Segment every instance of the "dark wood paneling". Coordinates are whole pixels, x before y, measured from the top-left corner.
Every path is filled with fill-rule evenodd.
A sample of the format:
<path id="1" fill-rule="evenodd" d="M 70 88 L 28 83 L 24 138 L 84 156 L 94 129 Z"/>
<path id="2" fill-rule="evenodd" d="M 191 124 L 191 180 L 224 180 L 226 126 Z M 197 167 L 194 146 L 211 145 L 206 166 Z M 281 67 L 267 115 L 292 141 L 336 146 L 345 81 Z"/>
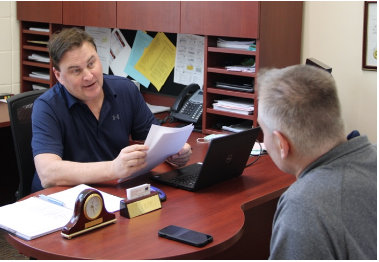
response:
<path id="1" fill-rule="evenodd" d="M 17 1 L 17 19 L 24 21 L 30 21 L 43 22 L 61 24 L 62 22 L 62 1 Z"/>
<path id="2" fill-rule="evenodd" d="M 259 34 L 258 26 L 259 16 L 259 2 L 247 1 L 222 1 L 218 2 L 208 1 L 183 1 L 181 4 L 181 33 L 224 36 L 236 37 L 257 38 Z"/>
<path id="3" fill-rule="evenodd" d="M 141 30 L 158 32 L 179 33 L 180 27 L 180 1 L 156 1 L 121 1 L 117 3 L 117 27 L 123 29 Z"/>
<path id="4" fill-rule="evenodd" d="M 116 1 L 93 1 L 89 2 L 85 1 L 63 1 L 63 24 L 65 25 L 88 26 L 99 27 L 116 28 Z"/>
<path id="5" fill-rule="evenodd" d="M 262 1 L 261 6 L 260 37 L 259 42 L 260 47 L 259 64 L 259 68 L 268 67 L 273 67 L 280 68 L 300 63 L 301 45 L 302 20 L 303 2 L 299 1 L 299 2 L 280 1 L 276 2 L 268 1 Z"/>

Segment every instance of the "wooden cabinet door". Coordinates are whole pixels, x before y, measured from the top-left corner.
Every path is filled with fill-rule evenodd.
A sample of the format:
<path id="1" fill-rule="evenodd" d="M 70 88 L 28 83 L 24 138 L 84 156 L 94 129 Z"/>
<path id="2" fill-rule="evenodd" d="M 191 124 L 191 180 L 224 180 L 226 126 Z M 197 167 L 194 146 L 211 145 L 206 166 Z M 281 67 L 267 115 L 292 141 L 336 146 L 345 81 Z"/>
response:
<path id="1" fill-rule="evenodd" d="M 209 35 L 233 37 L 258 38 L 259 34 L 258 24 L 259 20 L 259 2 L 249 1 L 181 1 L 181 27 L 180 32 L 183 33 Z"/>
<path id="2" fill-rule="evenodd" d="M 141 30 L 157 32 L 179 33 L 180 25 L 180 1 L 119 1 L 117 4 L 117 27 L 121 29 Z"/>
<path id="3" fill-rule="evenodd" d="M 17 1 L 17 19 L 23 21 L 44 22 L 49 23 L 62 24 L 62 1 Z"/>
<path id="4" fill-rule="evenodd" d="M 116 1 L 89 1 L 91 2 L 83 1 L 63 1 L 63 24 L 65 25 L 88 26 L 99 27 L 116 28 Z"/>

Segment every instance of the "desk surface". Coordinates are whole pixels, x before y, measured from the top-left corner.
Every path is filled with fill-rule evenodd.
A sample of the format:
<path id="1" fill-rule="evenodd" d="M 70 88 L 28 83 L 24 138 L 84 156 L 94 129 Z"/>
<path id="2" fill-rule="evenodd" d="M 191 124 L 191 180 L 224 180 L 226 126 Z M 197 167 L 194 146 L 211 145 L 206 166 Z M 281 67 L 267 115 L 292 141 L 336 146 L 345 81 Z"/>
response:
<path id="1" fill-rule="evenodd" d="M 115 259 L 202 259 L 222 252 L 236 243 L 244 232 L 244 211 L 255 207 L 280 196 L 295 180 L 294 176 L 280 172 L 268 155 L 262 157 L 253 165 L 245 169 L 243 175 L 233 179 L 196 192 L 190 192 L 173 188 L 152 182 L 149 178 L 152 174 L 164 172 L 173 168 L 166 163 L 162 163 L 151 172 L 120 184 L 113 181 L 105 183 L 90 185 L 100 190 L 122 197 L 126 196 L 125 189 L 145 183 L 149 183 L 162 189 L 167 194 L 167 200 L 162 203 L 162 209 L 131 219 L 122 218 L 116 211 L 117 223 L 95 230 L 69 240 L 62 238 L 59 231 L 31 241 L 25 241 L 10 235 L 6 236 L 7 240 L 23 254 L 39 259 L 100 259 L 104 260 Z M 212 235 L 214 239 L 212 243 L 201 249 L 158 237 L 158 230 L 172 224 L 181 226 Z M 193 133 L 188 142 L 194 148 L 190 163 L 202 161 L 209 144 L 196 143 L 196 138 L 205 136 L 199 133 Z M 66 189 L 68 187 L 55 187 L 41 191 L 45 194 L 49 194 Z"/>
<path id="2" fill-rule="evenodd" d="M 7 103 L 0 102 L 0 128 L 10 126 L 10 121 L 8 107 Z"/>

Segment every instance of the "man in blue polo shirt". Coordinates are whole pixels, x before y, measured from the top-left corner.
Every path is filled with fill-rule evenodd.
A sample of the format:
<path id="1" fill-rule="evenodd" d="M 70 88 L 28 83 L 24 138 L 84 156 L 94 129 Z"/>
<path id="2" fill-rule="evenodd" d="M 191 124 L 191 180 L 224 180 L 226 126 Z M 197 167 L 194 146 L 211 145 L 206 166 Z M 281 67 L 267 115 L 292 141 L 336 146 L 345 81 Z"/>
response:
<path id="1" fill-rule="evenodd" d="M 54 73 L 59 82 L 35 101 L 32 114 L 33 132 L 32 147 L 36 170 L 33 181 L 32 192 L 49 187 L 61 185 L 75 185 L 83 183 L 98 183 L 127 177 L 146 166 L 145 160 L 147 147 L 143 145 L 129 145 L 129 136 L 134 140 L 145 140 L 152 124 L 158 124 L 154 116 L 148 108 L 142 96 L 134 83 L 127 79 L 115 76 L 104 76 L 93 38 L 79 28 L 70 28 L 52 36 L 48 46 Z M 189 145 L 185 144 L 181 151 L 167 159 L 171 163 L 181 167 L 187 163 L 192 152 Z"/>

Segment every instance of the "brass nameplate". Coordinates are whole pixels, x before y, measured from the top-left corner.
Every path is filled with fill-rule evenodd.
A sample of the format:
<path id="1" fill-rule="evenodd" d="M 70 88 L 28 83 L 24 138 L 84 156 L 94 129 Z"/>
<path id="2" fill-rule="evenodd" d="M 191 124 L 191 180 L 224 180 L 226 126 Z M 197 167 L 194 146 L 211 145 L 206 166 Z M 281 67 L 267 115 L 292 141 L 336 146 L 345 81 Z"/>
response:
<path id="1" fill-rule="evenodd" d="M 85 229 L 86 229 L 95 225 L 99 224 L 103 222 L 103 218 L 102 217 L 95 220 L 85 223 Z"/>
<path id="2" fill-rule="evenodd" d="M 153 195 L 153 196 L 131 203 L 127 204 L 127 207 L 130 218 L 131 218 L 150 212 L 154 210 L 162 208 L 161 207 L 161 202 L 158 195 Z"/>

